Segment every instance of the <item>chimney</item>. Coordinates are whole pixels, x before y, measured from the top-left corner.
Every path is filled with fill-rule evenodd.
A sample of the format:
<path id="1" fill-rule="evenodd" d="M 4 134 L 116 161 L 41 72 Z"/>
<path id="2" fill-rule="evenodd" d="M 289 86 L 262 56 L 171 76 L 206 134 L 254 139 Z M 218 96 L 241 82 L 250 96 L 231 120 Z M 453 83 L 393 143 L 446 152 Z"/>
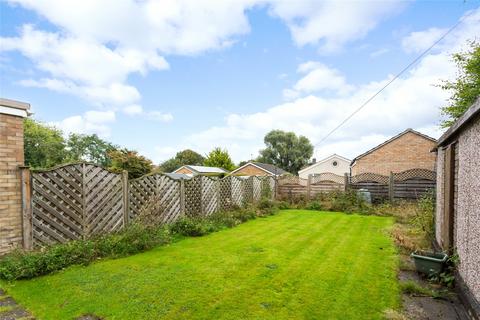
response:
<path id="1" fill-rule="evenodd" d="M 316 162 L 316 158 L 313 158 L 312 160 L 312 164 L 315 164 Z"/>

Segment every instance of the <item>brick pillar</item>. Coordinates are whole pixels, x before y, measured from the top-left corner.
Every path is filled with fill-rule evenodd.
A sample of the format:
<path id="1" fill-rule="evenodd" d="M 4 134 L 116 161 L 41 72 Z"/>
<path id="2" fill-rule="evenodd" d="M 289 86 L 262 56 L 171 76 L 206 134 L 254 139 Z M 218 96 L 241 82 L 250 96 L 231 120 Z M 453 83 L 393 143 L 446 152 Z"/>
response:
<path id="1" fill-rule="evenodd" d="M 23 119 L 28 115 L 30 105 L 26 103 L 0 98 L 0 255 L 7 252 L 16 247 L 22 247 L 22 207 L 21 184 L 21 174 L 19 167 L 24 165 Z"/>

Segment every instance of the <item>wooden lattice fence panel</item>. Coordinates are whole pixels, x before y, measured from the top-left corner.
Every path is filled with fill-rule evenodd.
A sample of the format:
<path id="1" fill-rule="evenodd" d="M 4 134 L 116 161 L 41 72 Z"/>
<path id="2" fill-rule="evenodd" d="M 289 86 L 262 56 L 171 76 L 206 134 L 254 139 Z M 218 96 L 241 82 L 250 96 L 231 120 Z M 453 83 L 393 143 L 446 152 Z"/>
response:
<path id="1" fill-rule="evenodd" d="M 243 186 L 243 202 L 246 203 L 252 203 L 254 199 L 253 189 L 254 191 L 253 181 L 255 177 L 251 176 L 244 181 Z"/>
<path id="2" fill-rule="evenodd" d="M 433 194 L 436 187 L 436 173 L 433 171 L 425 169 L 413 169 L 393 174 L 394 184 L 393 190 L 395 199 L 414 200 L 421 198 L 424 194 L 429 193 Z"/>
<path id="3" fill-rule="evenodd" d="M 252 197 L 254 202 L 256 202 L 260 200 L 262 195 L 261 193 L 262 191 L 262 182 L 260 178 L 255 176 L 252 176 Z"/>
<path id="4" fill-rule="evenodd" d="M 262 199 L 263 197 L 272 199 L 274 196 L 275 181 L 273 177 L 269 176 L 267 176 L 261 178 L 261 195 Z"/>
<path id="5" fill-rule="evenodd" d="M 176 180 L 171 178 L 167 176 L 162 175 L 159 179 L 158 184 L 158 198 L 160 203 L 162 214 L 161 221 L 165 223 L 170 223 L 175 221 L 181 216 L 182 212 L 181 207 L 180 184 L 181 184 L 180 180 Z"/>
<path id="6" fill-rule="evenodd" d="M 129 219 L 132 220 L 139 215 L 152 198 L 158 194 L 158 181 L 159 175 L 157 174 L 144 176 L 136 179 L 129 180 Z"/>
<path id="7" fill-rule="evenodd" d="M 349 188 L 356 190 L 364 189 L 370 192 L 371 196 L 373 202 L 382 202 L 389 198 L 389 192 L 388 187 L 389 177 L 373 173 L 363 173 L 351 177 L 350 180 Z"/>
<path id="8" fill-rule="evenodd" d="M 207 216 L 217 211 L 219 184 L 219 180 L 203 176 L 202 179 L 202 199 L 201 197 L 202 205 L 202 214 Z"/>
<path id="9" fill-rule="evenodd" d="M 326 182 L 332 182 L 338 184 L 344 184 L 345 180 L 345 177 L 343 176 L 332 173 L 322 173 L 320 174 L 316 174 L 311 176 L 311 184 L 320 184 Z"/>
<path id="10" fill-rule="evenodd" d="M 286 175 L 279 178 L 278 181 L 279 186 L 286 185 L 292 185 L 307 186 L 309 180 L 301 178 L 299 176 L 287 175 Z"/>
<path id="11" fill-rule="evenodd" d="M 84 234 L 83 211 L 83 169 L 81 164 L 77 165 L 65 166 L 52 170 L 32 173 L 32 227 L 33 245 L 37 247 L 60 242 L 65 242 L 83 238 Z"/>
<path id="12" fill-rule="evenodd" d="M 32 173 L 32 240 L 34 247 L 38 247 L 50 244 L 91 237 L 91 236 L 117 230 L 124 226 L 124 209 L 122 175 L 109 172 L 98 166 L 90 164 L 73 164 L 55 168 L 50 170 Z"/>
<path id="13" fill-rule="evenodd" d="M 124 226 L 124 213 L 122 183 L 122 175 L 109 172 L 100 167 L 88 164 L 83 164 L 84 172 L 85 204 L 85 216 L 86 236 L 88 237 L 118 230 Z"/>
<path id="14" fill-rule="evenodd" d="M 185 214 L 190 217 L 200 216 L 202 208 L 201 204 L 202 196 L 202 179 L 199 175 L 189 180 L 185 180 Z"/>
<path id="15" fill-rule="evenodd" d="M 232 208 L 233 203 L 232 198 L 232 182 L 233 176 L 229 176 L 219 180 L 219 191 L 218 206 L 218 210 L 224 211 L 229 209 Z"/>
<path id="16" fill-rule="evenodd" d="M 232 201 L 234 205 L 238 206 L 242 206 L 244 203 L 244 196 L 243 189 L 244 191 L 244 186 L 246 179 L 237 177 L 233 176 L 235 177 L 231 177 L 231 187 Z"/>

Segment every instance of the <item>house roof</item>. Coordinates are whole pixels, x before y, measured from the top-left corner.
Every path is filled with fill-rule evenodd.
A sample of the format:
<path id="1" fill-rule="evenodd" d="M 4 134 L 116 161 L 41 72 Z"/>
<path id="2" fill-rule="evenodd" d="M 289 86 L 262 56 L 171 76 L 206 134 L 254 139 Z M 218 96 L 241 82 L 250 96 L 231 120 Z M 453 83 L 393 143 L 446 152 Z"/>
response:
<path id="1" fill-rule="evenodd" d="M 442 146 L 446 144 L 469 123 L 475 119 L 475 117 L 480 115 L 480 96 L 465 113 L 441 136 L 438 141 L 438 147 Z"/>
<path id="2" fill-rule="evenodd" d="M 175 173 L 181 169 L 184 168 L 190 169 L 192 171 L 196 173 L 203 174 L 216 174 L 226 173 L 230 172 L 222 168 L 216 167 L 201 166 L 189 165 L 185 165 L 175 170 L 173 173 Z"/>
<path id="3" fill-rule="evenodd" d="M 30 104 L 23 102 L 2 98 L 0 98 L 0 113 L 5 114 L 23 117 L 26 117 L 32 114 L 30 111 Z"/>
<path id="4" fill-rule="evenodd" d="M 412 133 L 424 138 L 433 142 L 437 142 L 437 140 L 429 136 L 419 132 L 410 128 L 409 128 L 404 131 L 387 140 L 373 148 L 362 154 L 356 157 L 351 161 L 351 165 L 352 165 L 356 162 L 355 161 L 373 152 L 390 143 L 408 133 Z"/>
<path id="5" fill-rule="evenodd" d="M 188 180 L 192 178 L 192 177 L 185 174 L 175 173 L 164 173 L 164 175 L 176 180 L 181 179 L 186 179 Z"/>
<path id="6" fill-rule="evenodd" d="M 301 169 L 299 172 L 300 173 L 308 169 L 310 169 L 328 161 L 332 160 L 333 158 L 337 158 L 346 162 L 350 164 L 351 160 L 337 154 L 333 154 L 329 156 L 312 164 Z"/>
<path id="7" fill-rule="evenodd" d="M 273 175 L 280 175 L 284 174 L 288 172 L 274 165 L 259 162 L 249 161 L 247 163 L 231 172 L 231 174 L 232 174 L 244 168 L 249 165 L 252 165 L 258 168 L 263 171 Z"/>

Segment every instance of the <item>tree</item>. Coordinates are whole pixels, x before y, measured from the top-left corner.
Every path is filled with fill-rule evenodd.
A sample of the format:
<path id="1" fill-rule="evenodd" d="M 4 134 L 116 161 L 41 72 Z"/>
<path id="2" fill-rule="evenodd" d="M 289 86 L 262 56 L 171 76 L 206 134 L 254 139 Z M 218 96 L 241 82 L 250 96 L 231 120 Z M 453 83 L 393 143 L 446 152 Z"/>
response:
<path id="1" fill-rule="evenodd" d="M 108 156 L 108 153 L 117 149 L 118 147 L 109 142 L 100 139 L 96 134 L 88 135 L 71 133 L 69 137 L 67 145 L 68 154 L 70 161 L 87 161 L 106 167 L 111 166 L 111 160 Z"/>
<path id="2" fill-rule="evenodd" d="M 265 136 L 264 141 L 266 145 L 266 148 L 260 151 L 260 155 L 258 161 L 275 165 L 291 173 L 297 174 L 300 169 L 307 164 L 313 153 L 313 146 L 307 138 L 303 136 L 297 136 L 292 132 L 286 132 L 279 130 L 272 130 Z"/>
<path id="3" fill-rule="evenodd" d="M 443 84 L 439 86 L 443 89 L 452 92 L 448 105 L 441 108 L 442 114 L 446 115 L 447 119 L 442 122 L 442 128 L 449 128 L 475 101 L 480 95 L 480 44 L 474 42 L 470 43 L 471 48 L 469 51 L 457 53 L 453 55 L 453 60 L 457 66 L 458 72 L 457 78 L 453 81 L 443 81 Z"/>
<path id="4" fill-rule="evenodd" d="M 235 169 L 235 166 L 230 156 L 229 155 L 227 150 L 224 150 L 218 147 L 217 147 L 210 152 L 204 162 L 204 166 L 218 167 L 222 168 L 226 170 L 231 171 Z"/>
<path id="5" fill-rule="evenodd" d="M 65 162 L 67 157 L 67 153 L 65 148 L 66 144 L 61 131 L 55 127 L 44 124 L 33 119 L 26 118 L 24 121 L 24 144 L 25 164 L 34 168 L 47 168 L 61 164 Z"/>
<path id="6" fill-rule="evenodd" d="M 184 165 L 202 165 L 205 160 L 203 156 L 196 152 L 190 149 L 186 149 L 177 153 L 175 157 L 167 160 L 160 165 L 161 170 L 164 172 L 171 172 L 180 167 Z"/>
<path id="7" fill-rule="evenodd" d="M 124 170 L 128 171 L 130 178 L 137 178 L 149 173 L 153 171 L 153 165 L 152 161 L 138 154 L 138 152 L 125 149 L 119 150 L 113 150 L 107 153 L 111 161 L 110 170 L 118 173 Z"/>

